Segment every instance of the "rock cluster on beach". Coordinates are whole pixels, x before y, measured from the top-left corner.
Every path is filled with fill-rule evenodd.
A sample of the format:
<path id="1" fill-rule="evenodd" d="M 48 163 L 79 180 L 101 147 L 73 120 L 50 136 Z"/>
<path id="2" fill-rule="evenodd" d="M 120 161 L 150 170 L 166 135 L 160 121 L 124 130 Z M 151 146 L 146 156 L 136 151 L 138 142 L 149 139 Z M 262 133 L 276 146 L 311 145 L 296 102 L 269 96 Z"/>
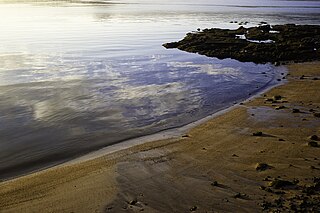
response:
<path id="1" fill-rule="evenodd" d="M 167 43 L 162 46 L 169 48 L 177 48 L 188 52 L 197 53 L 211 57 L 216 57 L 220 59 L 230 58 L 245 62 L 265 63 L 270 62 L 277 64 L 284 62 L 302 62 L 316 60 L 320 60 L 320 26 L 314 25 L 298 25 L 292 24 L 269 26 L 268 24 L 255 27 L 246 28 L 242 26 L 235 30 L 213 28 L 187 34 L 185 38 L 177 42 Z"/>

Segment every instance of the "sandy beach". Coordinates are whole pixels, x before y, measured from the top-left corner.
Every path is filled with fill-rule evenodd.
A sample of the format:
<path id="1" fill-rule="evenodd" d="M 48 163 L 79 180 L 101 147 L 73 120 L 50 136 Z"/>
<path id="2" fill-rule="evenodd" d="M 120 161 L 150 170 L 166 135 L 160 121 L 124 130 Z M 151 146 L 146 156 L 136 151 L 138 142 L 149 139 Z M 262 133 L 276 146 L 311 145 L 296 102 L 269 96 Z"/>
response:
<path id="1" fill-rule="evenodd" d="M 318 139 L 310 136 L 316 135 L 320 137 L 320 91 L 320 62 L 307 63 L 288 65 L 288 83 L 274 88 L 262 95 L 212 119 L 192 129 L 181 137 L 150 142 L 138 145 L 84 161 L 57 166 L 43 171 L 0 183 L 0 212 L 141 212 L 255 212 L 276 210 L 285 211 L 298 209 L 319 210 L 320 196 L 315 177 L 320 177 L 320 147 L 315 147 Z"/>

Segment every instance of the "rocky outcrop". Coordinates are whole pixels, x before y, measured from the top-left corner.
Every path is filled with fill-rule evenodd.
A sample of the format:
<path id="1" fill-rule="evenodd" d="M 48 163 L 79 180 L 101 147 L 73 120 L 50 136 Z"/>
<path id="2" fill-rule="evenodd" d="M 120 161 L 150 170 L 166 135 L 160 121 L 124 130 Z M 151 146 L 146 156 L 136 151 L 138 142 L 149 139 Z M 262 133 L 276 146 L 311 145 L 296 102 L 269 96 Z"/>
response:
<path id="1" fill-rule="evenodd" d="M 169 48 L 177 48 L 188 52 L 197 53 L 211 57 L 216 57 L 220 59 L 229 58 L 235 59 L 244 62 L 264 63 L 271 62 L 278 65 L 282 62 L 300 62 L 316 60 L 320 60 L 320 26 L 314 25 L 301 25 L 287 24 L 285 25 L 278 25 L 272 26 L 268 25 L 264 25 L 256 27 L 246 28 L 242 26 L 236 30 L 220 29 L 215 28 L 191 33 L 188 33 L 184 39 L 177 42 L 167 43 L 162 46 Z"/>

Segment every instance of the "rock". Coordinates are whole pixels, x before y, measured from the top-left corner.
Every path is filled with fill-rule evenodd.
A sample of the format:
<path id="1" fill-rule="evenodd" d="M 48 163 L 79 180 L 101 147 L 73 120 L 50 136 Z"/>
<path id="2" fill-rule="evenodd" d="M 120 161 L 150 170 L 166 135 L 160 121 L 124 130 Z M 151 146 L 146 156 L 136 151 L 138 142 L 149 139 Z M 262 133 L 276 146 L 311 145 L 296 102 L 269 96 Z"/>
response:
<path id="1" fill-rule="evenodd" d="M 277 189 L 281 189 L 283 188 L 295 186 L 295 184 L 293 182 L 285 180 L 276 179 L 276 180 L 271 181 L 269 184 L 269 186 L 274 188 Z"/>
<path id="2" fill-rule="evenodd" d="M 293 108 L 292 113 L 299 113 L 302 112 L 298 109 L 294 109 Z"/>
<path id="3" fill-rule="evenodd" d="M 264 202 L 260 204 L 260 205 L 264 211 L 265 211 L 271 208 L 272 207 L 274 206 L 269 202 L 265 201 L 262 201 Z"/>
<path id="4" fill-rule="evenodd" d="M 128 203 L 131 205 L 136 205 L 138 201 L 136 200 L 138 199 L 133 199 L 135 200 L 132 200 Z"/>
<path id="5" fill-rule="evenodd" d="M 253 133 L 253 136 L 262 136 L 263 134 L 263 133 L 259 131 L 260 132 L 257 132 Z"/>
<path id="6" fill-rule="evenodd" d="M 177 48 L 179 46 L 178 42 L 170 42 L 172 43 L 167 43 L 163 44 L 164 47 L 168 49 L 175 48 Z"/>
<path id="7" fill-rule="evenodd" d="M 269 193 L 274 193 L 274 191 L 270 188 L 266 188 L 266 190 L 265 191 Z"/>
<path id="8" fill-rule="evenodd" d="M 314 140 L 319 140 L 319 137 L 317 135 L 313 135 L 309 137 L 311 138 L 309 139 Z"/>
<path id="9" fill-rule="evenodd" d="M 259 189 L 264 190 L 267 188 L 264 186 L 260 186 Z"/>
<path id="10" fill-rule="evenodd" d="M 285 109 L 287 107 L 283 106 L 279 106 L 274 109 L 278 110 Z"/>
<path id="11" fill-rule="evenodd" d="M 257 163 L 255 167 L 256 170 L 259 171 L 264 171 L 270 168 L 271 168 L 268 164 L 264 163 Z"/>
<path id="12" fill-rule="evenodd" d="M 196 211 L 197 210 L 197 206 L 194 206 L 190 208 L 190 211 Z"/>
<path id="13" fill-rule="evenodd" d="M 262 180 L 264 181 L 269 181 L 270 176 L 267 176 L 267 177 Z"/>
<path id="14" fill-rule="evenodd" d="M 314 113 L 313 115 L 316 117 L 320 117 L 320 113 Z"/>
<path id="15" fill-rule="evenodd" d="M 238 194 L 234 195 L 234 198 L 241 198 L 241 193 L 236 193 Z"/>
<path id="16" fill-rule="evenodd" d="M 278 95 L 277 95 L 272 98 L 275 100 L 281 100 L 282 98 L 282 96 Z"/>
<path id="17" fill-rule="evenodd" d="M 300 62 L 320 59 L 319 58 L 320 46 L 320 38 L 319 34 L 320 26 L 316 25 L 294 25 L 288 24 L 271 26 L 267 24 L 261 24 L 261 26 L 245 28 L 242 26 L 235 30 L 230 30 L 213 28 L 187 34 L 181 41 L 164 44 L 163 46 L 167 48 L 177 48 L 188 52 L 197 53 L 211 57 L 216 57 L 221 59 L 230 58 L 244 62 L 267 63 L 269 62 L 278 65 L 285 61 L 291 61 Z M 247 39 L 239 39 L 236 35 L 245 35 Z M 278 33 L 270 33 L 271 29 L 280 32 Z M 239 24 L 246 24 L 246 21 Z M 239 23 L 235 21 L 232 23 Z M 264 42 L 257 42 L 259 41 L 266 41 Z"/>
<path id="18" fill-rule="evenodd" d="M 218 186 L 219 185 L 217 181 L 215 181 L 210 184 L 213 186 Z"/>
<path id="19" fill-rule="evenodd" d="M 315 141 L 310 141 L 309 143 L 308 141 L 308 146 L 313 147 L 318 147 L 319 146 L 317 142 Z"/>
<path id="20" fill-rule="evenodd" d="M 248 198 L 248 195 L 246 194 L 236 193 L 234 196 L 234 198 L 244 199 Z"/>
<path id="21" fill-rule="evenodd" d="M 280 138 L 279 141 L 286 141 L 284 139 Z"/>

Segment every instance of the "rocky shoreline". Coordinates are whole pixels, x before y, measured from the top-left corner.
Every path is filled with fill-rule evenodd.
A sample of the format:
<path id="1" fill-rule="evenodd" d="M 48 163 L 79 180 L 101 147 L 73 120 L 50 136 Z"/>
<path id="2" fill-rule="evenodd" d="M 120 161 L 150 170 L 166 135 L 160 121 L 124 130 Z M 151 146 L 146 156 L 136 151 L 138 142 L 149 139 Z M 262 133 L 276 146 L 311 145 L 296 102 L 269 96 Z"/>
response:
<path id="1" fill-rule="evenodd" d="M 242 26 L 235 30 L 212 28 L 214 29 L 205 29 L 201 31 L 199 28 L 197 32 L 188 33 L 181 41 L 162 44 L 166 48 L 177 48 L 181 50 L 193 53 L 196 53 L 210 57 L 216 57 L 220 59 L 230 58 L 245 62 L 266 63 L 270 62 L 278 65 L 289 62 L 304 62 L 318 60 L 320 59 L 320 26 L 316 25 L 297 25 L 293 24 L 279 25 L 273 26 L 266 24 L 260 26 L 247 28 Z"/>

